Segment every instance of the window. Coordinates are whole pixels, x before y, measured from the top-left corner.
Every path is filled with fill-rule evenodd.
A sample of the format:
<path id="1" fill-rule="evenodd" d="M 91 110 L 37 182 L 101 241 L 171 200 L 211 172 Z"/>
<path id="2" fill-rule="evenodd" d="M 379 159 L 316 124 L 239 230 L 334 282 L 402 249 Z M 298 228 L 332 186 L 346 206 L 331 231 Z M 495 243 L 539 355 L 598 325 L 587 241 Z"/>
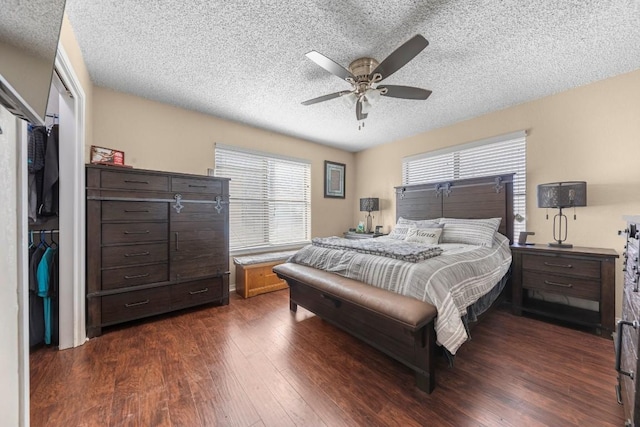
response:
<path id="1" fill-rule="evenodd" d="M 520 231 L 525 231 L 526 227 L 525 215 L 526 209 L 526 135 L 523 131 L 457 146 L 429 153 L 425 153 L 403 159 L 402 172 L 404 185 L 452 179 L 460 179 L 507 173 L 515 173 L 514 180 L 514 235 L 517 236 Z"/>
<path id="2" fill-rule="evenodd" d="M 306 161 L 216 144 L 215 153 L 215 176 L 230 178 L 230 250 L 236 252 L 246 252 L 277 249 L 309 242 L 311 230 L 310 162 Z"/>

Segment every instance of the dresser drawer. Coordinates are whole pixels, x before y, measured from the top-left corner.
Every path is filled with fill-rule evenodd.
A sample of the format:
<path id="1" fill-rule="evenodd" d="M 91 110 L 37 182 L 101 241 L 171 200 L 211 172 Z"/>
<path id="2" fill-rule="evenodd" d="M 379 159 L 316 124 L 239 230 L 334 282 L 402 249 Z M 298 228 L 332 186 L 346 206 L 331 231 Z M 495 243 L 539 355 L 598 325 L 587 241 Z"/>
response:
<path id="1" fill-rule="evenodd" d="M 168 204 L 163 202 L 144 202 L 122 201 L 102 201 L 102 221 L 132 221 L 141 220 L 145 221 L 158 220 L 168 220 Z"/>
<path id="2" fill-rule="evenodd" d="M 171 288 L 171 304 L 173 309 L 182 308 L 219 300 L 223 297 L 223 277 L 211 278 L 173 285 Z"/>
<path id="3" fill-rule="evenodd" d="M 638 319 L 640 307 L 640 296 L 638 293 L 630 292 L 626 288 L 623 293 L 622 310 L 622 320 L 630 321 L 631 322 L 640 320 Z M 634 356 L 637 357 L 638 341 L 638 336 L 640 331 L 629 326 L 623 326 L 623 336 L 624 338 L 623 343 L 627 349 L 625 351 L 632 351 Z"/>
<path id="4" fill-rule="evenodd" d="M 522 279 L 522 287 L 526 289 L 532 289 L 550 292 L 589 300 L 600 301 L 600 283 L 596 280 L 592 280 L 576 277 L 570 277 L 542 272 L 524 271 Z"/>
<path id="5" fill-rule="evenodd" d="M 165 191 L 169 190 L 169 177 L 167 176 L 150 174 L 147 173 L 143 174 L 131 173 L 116 171 L 101 171 L 101 188 L 116 189 L 133 190 Z"/>
<path id="6" fill-rule="evenodd" d="M 143 244 L 137 245 L 111 246 L 102 248 L 102 268 L 107 268 L 127 266 L 152 263 L 168 262 L 168 251 L 166 243 L 162 243 Z"/>
<path id="7" fill-rule="evenodd" d="M 596 260 L 588 260 L 575 258 L 527 254 L 523 256 L 522 264 L 523 270 L 534 270 L 547 272 L 551 273 L 598 279 L 600 278 L 600 262 Z"/>
<path id="8" fill-rule="evenodd" d="M 168 263 L 163 264 L 155 264 L 143 266 L 137 266 L 103 270 L 102 275 L 102 290 L 121 288 L 157 282 L 168 281 Z"/>
<path id="9" fill-rule="evenodd" d="M 102 241 L 103 245 L 128 243 L 140 243 L 156 241 L 166 241 L 168 234 L 168 224 L 166 223 L 133 223 L 111 224 L 102 224 Z"/>
<path id="10" fill-rule="evenodd" d="M 207 193 L 216 195 L 222 195 L 222 181 L 217 180 L 193 178 L 189 178 L 173 177 L 171 181 L 171 192 L 178 192 Z"/>
<path id="11" fill-rule="evenodd" d="M 170 291 L 167 285 L 162 287 L 149 289 L 138 291 L 129 292 L 102 297 L 101 305 L 102 311 L 102 323 L 105 324 L 117 323 L 144 317 L 151 315 L 165 312 L 170 309 Z"/>

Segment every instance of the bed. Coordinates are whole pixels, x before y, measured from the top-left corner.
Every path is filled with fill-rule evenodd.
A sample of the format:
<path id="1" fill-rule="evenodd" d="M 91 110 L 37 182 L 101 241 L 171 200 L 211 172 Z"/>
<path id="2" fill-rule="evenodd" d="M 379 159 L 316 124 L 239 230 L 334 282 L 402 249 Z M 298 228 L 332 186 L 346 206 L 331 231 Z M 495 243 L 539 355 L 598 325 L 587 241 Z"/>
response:
<path id="1" fill-rule="evenodd" d="M 414 370 L 417 387 L 429 393 L 435 388 L 434 351 L 437 345 L 443 345 L 449 354 L 454 354 L 467 338 L 467 320 L 473 320 L 496 300 L 505 285 L 511 261 L 509 245 L 513 240 L 513 174 L 438 182 L 396 188 L 396 229 L 413 237 L 417 228 L 448 233 L 445 244 L 430 245 L 418 238 L 418 245 L 410 245 L 393 234 L 397 243 L 383 242 L 382 238 L 346 242 L 342 239 L 314 239 L 314 244 L 303 248 L 286 263 L 274 268 L 274 272 L 289 283 L 290 291 L 290 309 L 295 312 L 299 305 L 375 347 Z M 480 233 L 476 237 L 474 229 L 467 235 L 461 234 L 470 223 L 498 229 L 487 243 L 488 235 Z M 489 265 L 487 269 L 474 271 L 485 264 Z M 345 244 L 354 246 L 346 249 L 339 246 Z M 379 257 L 380 251 L 389 253 Z M 410 225 L 402 230 L 404 222 Z"/>

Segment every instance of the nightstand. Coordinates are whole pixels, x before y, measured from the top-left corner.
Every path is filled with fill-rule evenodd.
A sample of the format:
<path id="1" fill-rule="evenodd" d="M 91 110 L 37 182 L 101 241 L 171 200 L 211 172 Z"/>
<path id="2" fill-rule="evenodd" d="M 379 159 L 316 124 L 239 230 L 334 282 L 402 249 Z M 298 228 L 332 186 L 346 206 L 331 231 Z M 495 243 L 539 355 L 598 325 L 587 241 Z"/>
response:
<path id="1" fill-rule="evenodd" d="M 348 239 L 362 239 L 373 238 L 383 236 L 387 234 L 377 233 L 379 234 L 371 233 L 358 233 L 349 231 L 344 233 L 344 237 Z"/>
<path id="2" fill-rule="evenodd" d="M 609 338 L 614 330 L 615 294 L 615 260 L 618 256 L 617 252 L 611 249 L 575 247 L 571 248 L 555 248 L 544 245 L 527 246 L 511 245 L 513 259 L 512 268 L 512 305 L 514 314 L 520 315 L 524 312 L 540 315 L 578 325 L 594 328 L 597 333 Z M 598 311 L 570 306 L 562 303 L 543 301 L 529 297 L 527 290 L 535 290 L 557 295 L 574 297 L 597 302 Z"/>

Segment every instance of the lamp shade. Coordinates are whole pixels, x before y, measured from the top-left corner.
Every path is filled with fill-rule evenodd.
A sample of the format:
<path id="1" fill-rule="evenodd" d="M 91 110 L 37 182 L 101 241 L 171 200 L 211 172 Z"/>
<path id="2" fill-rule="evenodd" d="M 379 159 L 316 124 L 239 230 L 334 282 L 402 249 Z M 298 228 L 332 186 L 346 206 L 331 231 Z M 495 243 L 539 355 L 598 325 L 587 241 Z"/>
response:
<path id="1" fill-rule="evenodd" d="M 360 211 L 368 212 L 377 211 L 379 210 L 379 198 L 361 198 L 360 201 Z"/>
<path id="2" fill-rule="evenodd" d="M 582 181 L 574 181 L 572 182 L 560 182 L 541 184 L 537 188 L 538 208 L 561 208 L 587 206 L 587 195 L 586 182 Z"/>

